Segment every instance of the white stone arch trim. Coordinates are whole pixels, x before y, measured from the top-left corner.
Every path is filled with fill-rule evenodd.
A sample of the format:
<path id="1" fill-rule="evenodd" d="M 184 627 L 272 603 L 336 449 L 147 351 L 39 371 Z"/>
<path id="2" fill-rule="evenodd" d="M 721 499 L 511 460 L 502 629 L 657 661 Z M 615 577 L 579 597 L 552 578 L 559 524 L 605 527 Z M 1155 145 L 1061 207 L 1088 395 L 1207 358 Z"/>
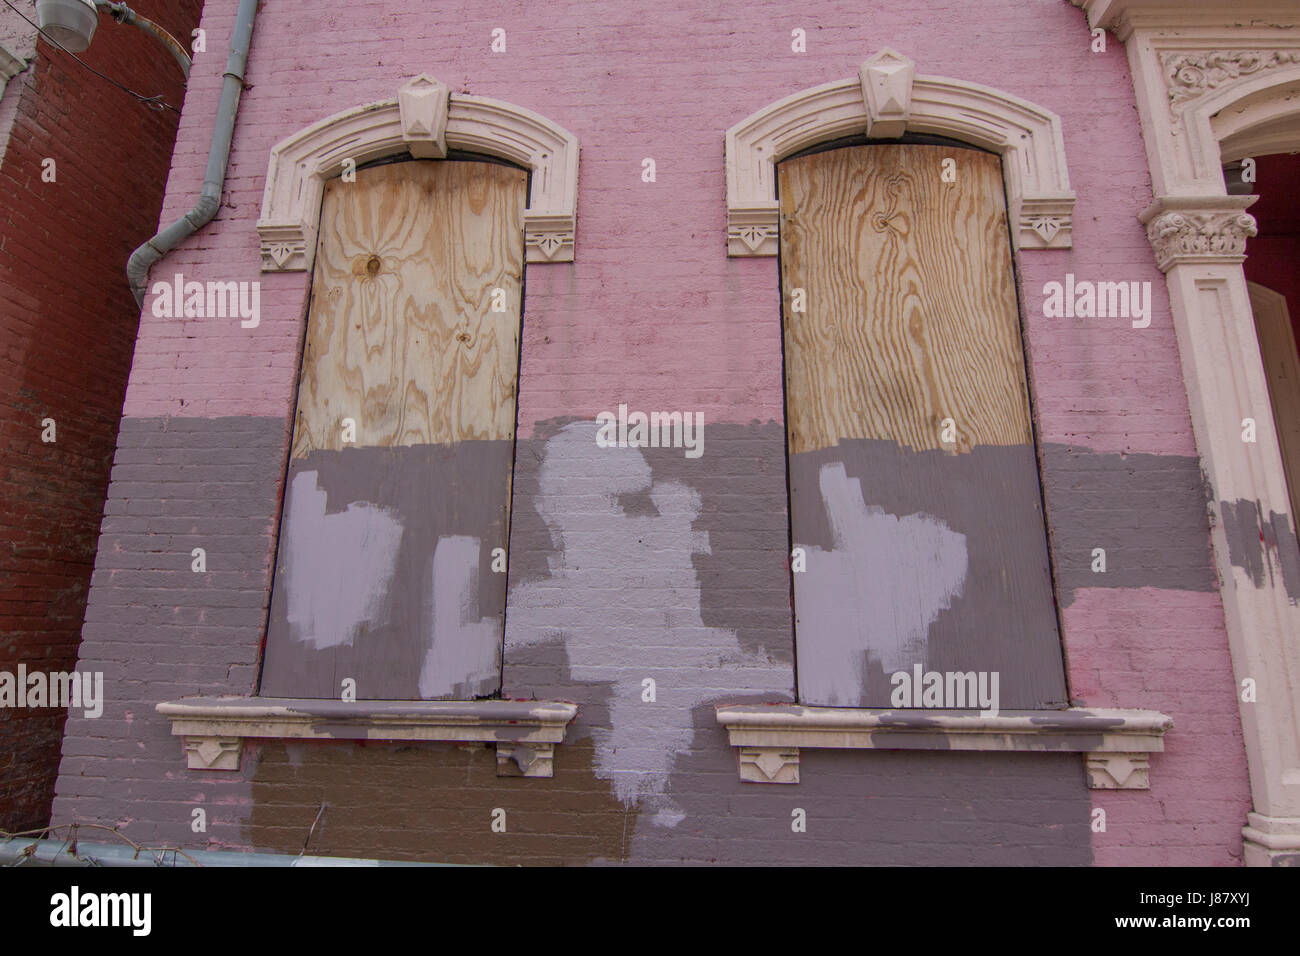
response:
<path id="1" fill-rule="evenodd" d="M 1300 139 L 1300 62 L 1296 67 L 1274 78 L 1272 82 L 1223 106 L 1210 116 L 1211 131 L 1218 141 L 1221 161 L 1225 163 L 1249 157 L 1296 151 Z"/>
<path id="2" fill-rule="evenodd" d="M 347 159 L 360 164 L 408 152 L 416 158 L 441 158 L 451 149 L 477 152 L 508 160 L 532 171 L 524 219 L 526 262 L 572 262 L 575 236 L 579 145 L 575 135 L 530 110 L 495 99 L 454 93 L 434 78 L 423 73 L 405 84 L 394 99 L 358 106 L 332 115 L 281 140 L 271 151 L 258 229 L 263 271 L 309 271 L 314 256 L 324 183 L 342 172 Z"/>
<path id="3" fill-rule="evenodd" d="M 1000 90 L 955 79 L 915 74 L 913 61 L 886 47 L 862 63 L 857 77 L 836 81 L 795 93 L 755 112 L 729 129 L 725 137 L 729 256 L 771 256 L 777 254 L 779 209 L 776 197 L 775 163 L 815 144 L 853 135 L 894 139 L 906 132 L 944 135 L 1002 155 L 1013 237 L 1018 248 L 1068 248 L 1071 244 L 1071 220 L 1075 198 L 1070 188 L 1060 118 L 1050 111 Z"/>
<path id="4" fill-rule="evenodd" d="M 1251 154 L 1242 152 L 1240 156 L 1223 155 L 1222 140 L 1234 136 L 1241 137 L 1254 127 L 1289 116 L 1294 117 L 1300 104 L 1300 41 L 1293 52 L 1295 58 L 1229 82 L 1181 106 L 1171 104 L 1173 133 L 1176 139 L 1180 132 L 1186 137 L 1185 150 L 1190 180 L 1182 191 L 1219 195 L 1222 191 L 1222 163 Z M 1248 144 L 1253 146 L 1266 144 L 1258 141 Z"/>

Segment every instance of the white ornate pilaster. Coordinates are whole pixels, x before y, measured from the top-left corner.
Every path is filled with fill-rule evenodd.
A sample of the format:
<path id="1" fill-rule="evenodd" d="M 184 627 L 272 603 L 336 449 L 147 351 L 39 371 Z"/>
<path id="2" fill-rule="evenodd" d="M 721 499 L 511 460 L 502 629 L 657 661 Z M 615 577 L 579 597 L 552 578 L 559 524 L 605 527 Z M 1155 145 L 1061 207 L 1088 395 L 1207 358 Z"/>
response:
<path id="1" fill-rule="evenodd" d="M 1211 529 L 1255 807 L 1243 832 L 1245 861 L 1254 865 L 1296 860 L 1300 842 L 1300 672 L 1300 588 L 1286 571 L 1300 561 L 1293 535 L 1295 527 L 1242 262 L 1256 225 L 1245 209 L 1254 198 L 1228 196 L 1222 172 L 1224 162 L 1300 146 L 1300 7 L 1292 0 L 1228 0 L 1193 4 L 1163 0 L 1072 0 L 1086 11 L 1091 26 L 1112 29 L 1126 44 L 1156 199 L 1141 215 L 1159 267 L 1165 271 L 1196 442 L 1206 480 Z M 1244 567 L 1232 557 L 1243 548 L 1258 549 L 1259 565 Z M 1239 526 L 1241 513 L 1263 515 L 1271 527 Z M 1242 441 L 1243 419 L 1254 420 L 1257 441 Z M 1241 688 L 1248 679 L 1256 689 L 1253 700 L 1241 700 Z M 1264 534 L 1278 521 L 1292 536 Z"/>

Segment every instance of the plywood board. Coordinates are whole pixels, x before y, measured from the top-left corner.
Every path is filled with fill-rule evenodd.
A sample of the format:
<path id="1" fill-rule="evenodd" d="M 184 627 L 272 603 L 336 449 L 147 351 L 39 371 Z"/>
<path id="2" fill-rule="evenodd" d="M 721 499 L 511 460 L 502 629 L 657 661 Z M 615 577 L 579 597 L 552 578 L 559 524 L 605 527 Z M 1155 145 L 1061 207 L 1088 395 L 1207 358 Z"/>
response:
<path id="1" fill-rule="evenodd" d="M 269 696 L 338 698 L 352 680 L 357 699 L 465 699 L 498 693 L 506 576 L 494 550 L 507 548 L 520 327 L 526 173 L 489 162 L 405 162 L 358 171 L 356 182 L 332 181 L 325 190 L 260 692 Z"/>
<path id="2" fill-rule="evenodd" d="M 781 242 L 790 449 L 795 453 L 827 447 L 841 438 L 890 439 L 919 451 L 941 447 L 942 420 L 953 419 L 956 449 L 1031 442 L 1015 290 L 1003 204 L 1000 160 L 989 154 L 920 144 L 829 150 L 780 164 Z M 952 159 L 955 182 L 945 182 L 943 160 Z M 794 311 L 795 289 L 803 289 L 804 312 Z"/>
<path id="3" fill-rule="evenodd" d="M 489 163 L 431 162 L 393 164 L 358 171 L 355 184 L 336 179 L 326 185 L 309 320 L 300 380 L 292 455 L 300 458 L 312 450 L 344 448 L 342 419 L 354 419 L 358 447 L 451 443 L 464 440 L 513 439 L 523 256 L 519 243 L 526 178 L 524 171 Z M 494 297 L 504 311 L 493 311 Z"/>
<path id="4" fill-rule="evenodd" d="M 892 706 L 895 674 L 922 671 L 997 674 L 1001 709 L 1065 707 L 1064 673 L 1051 584 L 999 161 L 995 155 L 931 145 L 887 145 L 828 150 L 780 163 L 781 255 L 792 536 L 806 563 L 794 575 L 797 667 L 800 701 L 817 706 Z M 956 177 L 944 177 L 947 158 Z"/>

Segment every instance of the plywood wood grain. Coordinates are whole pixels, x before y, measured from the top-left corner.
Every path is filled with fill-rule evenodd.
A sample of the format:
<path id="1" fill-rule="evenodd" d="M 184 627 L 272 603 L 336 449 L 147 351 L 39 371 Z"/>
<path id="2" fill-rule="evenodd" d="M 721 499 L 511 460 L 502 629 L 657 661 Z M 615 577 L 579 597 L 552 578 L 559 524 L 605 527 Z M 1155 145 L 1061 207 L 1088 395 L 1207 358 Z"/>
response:
<path id="1" fill-rule="evenodd" d="M 781 206 L 781 258 L 787 378 L 788 433 L 792 453 L 826 448 L 843 438 L 891 439 L 915 450 L 1020 444 L 1031 441 L 1019 324 L 998 157 L 983 153 L 925 145 L 894 145 L 830 150 L 782 162 L 779 167 Z M 952 418 L 956 442 L 946 446 L 941 440 L 941 422 Z M 943 181 L 943 159 L 953 157 L 956 182 Z M 792 310 L 794 289 L 804 289 L 805 312 Z"/>
<path id="2" fill-rule="evenodd" d="M 300 458 L 312 450 L 344 448 L 342 419 L 356 421 L 356 447 L 444 444 L 471 439 L 513 439 L 522 277 L 522 224 L 527 174 L 504 165 L 470 162 L 416 162 L 359 170 L 355 184 L 336 179 L 326 186 L 294 430 L 293 457 Z M 506 310 L 492 311 L 495 289 Z"/>
<path id="3" fill-rule="evenodd" d="M 262 674 L 263 695 L 334 698 L 349 685 L 359 699 L 470 699 L 499 692 L 506 577 L 492 555 L 508 546 L 524 250 L 523 221 L 526 173 L 500 164 L 454 161 L 399 163 L 360 170 L 354 183 L 334 179 L 325 189 Z M 350 442 L 343 425 L 348 418 L 356 431 Z"/>

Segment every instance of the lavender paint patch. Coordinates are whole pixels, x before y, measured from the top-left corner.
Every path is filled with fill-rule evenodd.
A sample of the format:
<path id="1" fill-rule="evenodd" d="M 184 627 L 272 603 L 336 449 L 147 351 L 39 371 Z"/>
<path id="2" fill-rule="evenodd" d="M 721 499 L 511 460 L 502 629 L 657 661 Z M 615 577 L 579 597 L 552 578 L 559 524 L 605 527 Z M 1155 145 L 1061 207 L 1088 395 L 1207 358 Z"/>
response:
<path id="1" fill-rule="evenodd" d="M 701 613 L 701 584 L 691 556 L 711 553 L 709 534 L 694 528 L 702 506 L 701 494 L 681 480 L 658 478 L 640 448 L 599 449 L 594 440 L 597 423 L 579 421 L 566 425 L 543 445 L 536 495 L 516 508 L 532 507 L 545 523 L 554 551 L 547 556 L 549 577 L 525 580 L 510 590 L 507 661 L 513 649 L 562 642 L 573 680 L 611 685 L 607 726 L 593 727 L 596 777 L 610 781 L 625 806 L 653 810 L 652 824 L 672 829 L 684 819 L 684 812 L 667 791 L 672 768 L 694 739 L 691 711 L 700 704 L 738 693 L 768 692 L 774 700 L 789 698 L 789 666 L 774 666 L 766 655 L 743 649 L 734 630 L 706 626 Z M 649 503 L 630 514 L 622 503 L 626 495 Z M 656 680 L 656 700 L 644 700 L 644 678 Z"/>
<path id="2" fill-rule="evenodd" d="M 929 625 L 961 595 L 968 569 L 966 538 L 932 516 L 921 513 L 899 516 L 865 505 L 860 480 L 847 478 L 843 463 L 829 463 L 820 468 L 820 490 L 831 532 L 831 547 L 824 548 L 795 539 L 795 547 L 806 551 L 806 570 L 796 575 L 796 621 L 805 640 L 796 642 L 802 702 L 830 706 L 859 706 L 871 667 L 892 673 L 925 662 Z"/>
<path id="3" fill-rule="evenodd" d="M 953 455 L 940 450 L 917 452 L 883 440 L 847 439 L 832 447 L 789 457 L 793 542 L 807 551 L 807 569 L 793 573 L 801 703 L 889 708 L 893 690 L 891 674 L 917 665 L 940 673 L 999 672 L 1003 709 L 1048 709 L 1066 706 L 1065 681 L 1034 451 L 1031 446 L 976 446 L 971 452 Z"/>
<path id="4" fill-rule="evenodd" d="M 506 581 L 500 567 L 493 569 L 493 550 L 505 548 L 512 441 L 464 441 L 456 444 L 319 450 L 290 462 L 288 512 L 282 525 L 277 573 L 272 594 L 261 689 L 263 696 L 338 698 L 343 680 L 354 680 L 357 699 L 466 699 L 496 694 L 500 686 L 499 664 Z M 313 618 L 296 612 L 304 605 L 313 606 Z M 309 505 L 298 504 L 299 490 Z"/>
<path id="5" fill-rule="evenodd" d="M 499 663 L 500 623 L 495 617 L 479 617 L 478 570 L 481 542 L 477 537 L 457 535 L 441 538 L 434 552 L 431 584 L 432 622 L 431 645 L 422 665 L 419 685 L 420 697 L 427 699 L 446 697 L 469 697 L 475 683 L 493 679 Z"/>
<path id="6" fill-rule="evenodd" d="M 319 486 L 316 470 L 297 473 L 286 496 L 288 503 L 287 526 L 293 530 L 286 538 L 284 561 L 287 595 L 286 616 L 293 639 L 317 650 L 351 644 L 363 626 L 380 622 L 385 611 L 385 596 L 393 576 L 402 527 L 389 510 L 366 503 L 352 503 L 340 514 L 326 514 L 326 494 Z"/>

